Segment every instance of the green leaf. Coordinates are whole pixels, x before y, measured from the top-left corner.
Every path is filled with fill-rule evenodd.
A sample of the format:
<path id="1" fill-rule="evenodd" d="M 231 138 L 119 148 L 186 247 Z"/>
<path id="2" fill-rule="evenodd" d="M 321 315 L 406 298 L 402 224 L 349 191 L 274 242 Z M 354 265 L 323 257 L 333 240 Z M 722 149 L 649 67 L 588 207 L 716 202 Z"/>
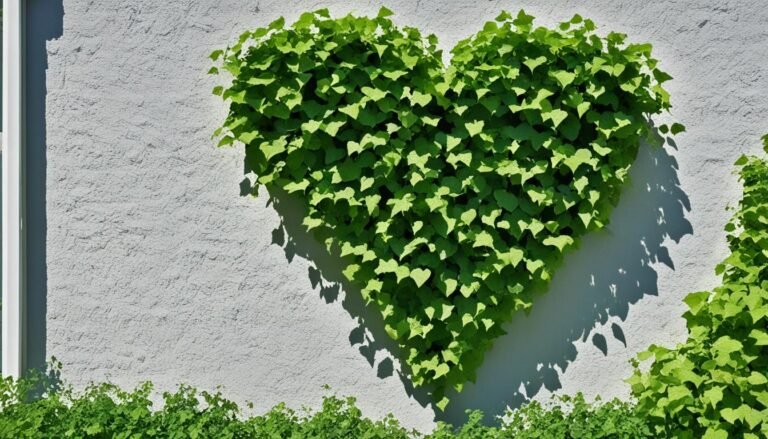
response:
<path id="1" fill-rule="evenodd" d="M 434 404 L 442 411 L 444 411 L 446 407 L 449 403 L 450 401 L 447 397 L 443 396 L 441 399 Z"/>
<path id="2" fill-rule="evenodd" d="M 686 130 L 685 126 L 679 123 L 673 123 L 671 127 L 670 126 L 670 131 L 672 135 L 675 135 L 685 131 Z"/>
<path id="3" fill-rule="evenodd" d="M 577 105 L 577 113 L 580 119 L 587 111 L 591 106 L 591 102 L 583 102 Z"/>
<path id="4" fill-rule="evenodd" d="M 379 101 L 385 98 L 388 94 L 386 90 L 382 90 L 375 88 L 365 86 L 361 88 L 361 92 L 375 102 Z"/>
<path id="5" fill-rule="evenodd" d="M 705 291 L 706 292 L 702 292 L 692 293 L 685 297 L 684 301 L 689 307 L 694 315 L 698 313 L 705 304 L 706 306 L 710 293 Z"/>
<path id="6" fill-rule="evenodd" d="M 498 254 L 499 259 L 504 263 L 515 267 L 521 262 L 524 256 L 524 252 L 522 250 L 514 248 L 510 248 L 507 252 L 499 253 Z"/>
<path id="7" fill-rule="evenodd" d="M 461 139 L 457 137 L 454 137 L 450 135 L 447 135 L 446 147 L 446 151 L 450 151 L 461 143 Z"/>
<path id="8" fill-rule="evenodd" d="M 586 164 L 590 164 L 592 160 L 592 155 L 589 149 L 582 148 L 577 150 L 573 155 L 566 158 L 563 162 L 570 168 L 572 172 L 576 173 L 580 166 Z"/>
<path id="9" fill-rule="evenodd" d="M 740 351 L 743 347 L 742 343 L 737 340 L 733 339 L 729 336 L 722 336 L 715 341 L 712 348 L 714 352 L 725 354 L 729 354 L 735 352 Z"/>
<path id="10" fill-rule="evenodd" d="M 571 84 L 574 80 L 576 76 L 575 74 L 570 72 L 564 71 L 557 71 L 551 75 L 558 81 L 562 88 L 564 88 Z"/>
<path id="11" fill-rule="evenodd" d="M 523 63 L 524 65 L 528 67 L 531 72 L 532 72 L 538 67 L 545 63 L 548 59 L 544 56 L 539 56 L 539 57 L 531 59 L 532 58 L 527 58 Z"/>
<path id="12" fill-rule="evenodd" d="M 267 28 L 271 30 L 279 30 L 283 28 L 285 23 L 285 21 L 284 17 L 279 17 L 279 18 L 273 21 L 269 24 Z"/>
<path id="13" fill-rule="evenodd" d="M 345 122 L 341 121 L 333 121 L 325 124 L 322 128 L 322 130 L 331 136 L 336 136 L 340 128 L 345 125 Z"/>
<path id="14" fill-rule="evenodd" d="M 445 296 L 449 296 L 455 292 L 458 286 L 458 282 L 456 280 L 448 278 L 450 279 L 444 279 L 444 287 L 445 285 L 444 292 Z"/>
<path id="15" fill-rule="evenodd" d="M 303 191 L 309 186 L 309 181 L 307 180 L 302 180 L 298 182 L 292 182 L 284 186 L 285 191 L 289 193 Z"/>
<path id="16" fill-rule="evenodd" d="M 477 216 L 477 213 L 475 209 L 468 209 L 468 210 L 461 213 L 460 218 L 463 223 L 467 225 L 471 224 Z"/>
<path id="17" fill-rule="evenodd" d="M 382 6 L 379 10 L 377 14 L 378 19 L 379 18 L 385 18 L 394 15 L 394 13 L 386 7 Z"/>
<path id="18" fill-rule="evenodd" d="M 494 247 L 493 237 L 486 231 L 483 231 L 475 236 L 475 242 L 472 246 L 476 248 L 479 247 L 487 247 L 493 249 Z"/>
<path id="19" fill-rule="evenodd" d="M 566 247 L 573 245 L 574 241 L 570 236 L 565 235 L 561 235 L 556 237 L 551 236 L 544 239 L 543 242 L 544 245 L 553 246 L 557 248 L 562 252 Z"/>
<path id="20" fill-rule="evenodd" d="M 391 199 L 387 201 L 387 205 L 392 206 L 392 216 L 403 213 L 408 212 L 412 208 L 413 204 L 412 202 L 415 197 L 411 194 L 406 194 L 399 198 Z"/>
<path id="21" fill-rule="evenodd" d="M 726 421 L 731 424 L 735 424 L 737 420 L 741 419 L 738 412 L 735 410 L 731 408 L 726 408 L 720 411 L 720 413 L 721 417 Z"/>
<path id="22" fill-rule="evenodd" d="M 755 341 L 755 346 L 768 346 L 768 331 L 757 329 L 752 329 L 750 333 L 749 332 L 749 337 Z"/>
<path id="23" fill-rule="evenodd" d="M 742 154 L 734 163 L 735 166 L 742 166 L 748 163 L 748 161 L 749 161 L 747 156 Z"/>
<path id="24" fill-rule="evenodd" d="M 709 389 L 708 389 L 703 393 L 702 397 L 702 401 L 709 404 L 713 408 L 715 408 L 723 398 L 723 392 L 721 387 L 714 387 Z"/>
<path id="25" fill-rule="evenodd" d="M 568 114 L 567 112 L 559 109 L 555 109 L 545 115 L 552 121 L 555 128 L 556 128 L 567 118 Z"/>
<path id="26" fill-rule="evenodd" d="M 485 122 L 481 120 L 479 121 L 467 122 L 465 123 L 465 127 L 471 137 L 474 137 L 481 133 L 483 129 Z"/>
<path id="27" fill-rule="evenodd" d="M 342 273 L 344 274 L 347 279 L 351 281 L 355 280 L 355 274 L 359 271 L 361 267 L 359 265 L 355 264 L 351 264 L 344 269 Z"/>
<path id="28" fill-rule="evenodd" d="M 249 132 L 245 132 L 239 135 L 238 140 L 239 140 L 245 144 L 249 144 L 253 142 L 255 139 L 259 137 L 259 132 L 257 131 L 253 131 Z"/>
<path id="29" fill-rule="evenodd" d="M 500 207 L 510 212 L 514 212 L 518 205 L 518 200 L 516 196 L 503 190 L 495 190 L 493 193 L 494 198 Z"/>
<path id="30" fill-rule="evenodd" d="M 728 435 L 727 431 L 717 428 L 708 428 L 705 433 L 702 437 L 702 439 L 728 439 Z"/>
<path id="31" fill-rule="evenodd" d="M 413 91 L 411 97 L 411 103 L 414 105 L 423 107 L 429 104 L 432 99 L 432 95 L 422 93 L 418 91 Z"/>
<path id="32" fill-rule="evenodd" d="M 414 281 L 418 287 L 423 286 L 431 276 L 431 271 L 428 269 L 415 268 L 410 271 L 410 276 Z"/>
<path id="33" fill-rule="evenodd" d="M 389 260 L 379 260 L 378 266 L 375 270 L 375 274 L 394 273 L 399 265 L 393 258 Z"/>
<path id="34" fill-rule="evenodd" d="M 219 49 L 218 50 L 214 50 L 209 56 L 210 59 L 214 61 L 216 61 L 223 55 L 224 51 Z"/>
<path id="35" fill-rule="evenodd" d="M 260 148 L 264 155 L 267 160 L 269 160 L 273 157 L 281 153 L 286 151 L 287 144 L 284 138 L 282 138 L 269 142 L 265 142 L 261 144 Z"/>

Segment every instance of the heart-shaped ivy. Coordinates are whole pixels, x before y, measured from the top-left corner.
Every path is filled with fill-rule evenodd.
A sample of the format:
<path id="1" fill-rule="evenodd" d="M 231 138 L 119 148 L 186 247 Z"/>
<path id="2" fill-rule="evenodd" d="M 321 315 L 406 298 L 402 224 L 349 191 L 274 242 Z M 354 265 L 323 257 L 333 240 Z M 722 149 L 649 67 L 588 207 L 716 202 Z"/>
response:
<path id="1" fill-rule="evenodd" d="M 308 209 L 303 223 L 349 262 L 344 275 L 360 287 L 366 302 L 376 304 L 384 319 L 386 332 L 400 344 L 415 385 L 432 384 L 441 409 L 447 402 L 443 392 L 450 386 L 459 391 L 467 380 L 474 380 L 477 366 L 514 311 L 529 309 L 536 292 L 549 281 L 562 256 L 584 233 L 604 226 L 638 150 L 639 139 L 649 131 L 648 116 L 669 109 L 668 96 L 660 84 L 671 77 L 656 68 L 650 45 L 626 45 L 624 34 L 594 35 L 595 24 L 578 16 L 554 29 L 532 26 L 533 18 L 521 11 L 515 18 L 506 12 L 452 49 L 451 65 L 445 66 L 434 35 L 423 38 L 416 28 L 397 28 L 387 17 L 392 13 L 383 8 L 376 18 L 348 16 L 332 20 L 326 10 L 303 14 L 293 26 L 285 29 L 283 19 L 242 35 L 235 45 L 210 56 L 235 78 L 228 87 L 216 87 L 213 92 L 230 101 L 230 112 L 217 134 L 224 146 L 240 140 L 245 146 L 247 164 L 261 183 L 303 196 Z"/>

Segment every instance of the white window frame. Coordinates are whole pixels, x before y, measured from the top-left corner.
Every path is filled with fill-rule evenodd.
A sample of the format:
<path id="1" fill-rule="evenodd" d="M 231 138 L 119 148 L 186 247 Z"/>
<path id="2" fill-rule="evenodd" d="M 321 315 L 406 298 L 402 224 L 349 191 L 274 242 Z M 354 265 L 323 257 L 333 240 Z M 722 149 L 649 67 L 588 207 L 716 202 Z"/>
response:
<path id="1" fill-rule="evenodd" d="M 25 210 L 24 135 L 24 108 L 23 67 L 24 0 L 3 0 L 3 54 L 2 85 L 3 89 L 2 142 L 2 350 L 2 376 L 21 377 L 25 367 L 25 340 L 26 324 L 25 320 L 26 282 L 24 223 Z"/>

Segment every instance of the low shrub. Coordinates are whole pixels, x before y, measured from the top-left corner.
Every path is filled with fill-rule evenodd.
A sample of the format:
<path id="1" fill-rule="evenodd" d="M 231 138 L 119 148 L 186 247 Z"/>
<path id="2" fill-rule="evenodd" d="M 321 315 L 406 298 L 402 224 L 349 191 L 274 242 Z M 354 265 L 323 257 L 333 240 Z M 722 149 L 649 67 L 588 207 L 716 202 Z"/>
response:
<path id="1" fill-rule="evenodd" d="M 155 410 L 152 400 L 153 385 L 145 383 L 130 391 L 126 391 L 113 384 L 92 385 L 81 391 L 74 391 L 71 387 L 51 385 L 47 380 L 24 379 L 19 381 L 4 377 L 0 382 L 0 438 L 233 438 L 278 438 L 455 439 L 517 438 L 578 439 L 609 438 L 623 439 L 652 437 L 643 420 L 634 414 L 632 405 L 615 400 L 607 403 L 589 403 L 580 395 L 573 398 L 564 398 L 545 405 L 533 402 L 509 413 L 493 427 L 484 425 L 482 412 L 471 412 L 467 423 L 459 427 L 440 422 L 434 432 L 426 435 L 404 428 L 390 415 L 381 420 L 367 419 L 356 406 L 354 398 L 325 397 L 320 409 L 296 411 L 280 404 L 260 416 L 246 417 L 236 403 L 226 399 L 219 393 L 200 392 L 189 386 L 181 386 L 174 392 L 163 393 L 161 406 Z"/>
<path id="2" fill-rule="evenodd" d="M 709 292 L 691 293 L 685 300 L 690 309 L 684 314 L 689 334 L 687 340 L 673 349 L 652 345 L 639 359 L 654 358 L 650 368 L 646 373 L 637 367 L 629 382 L 638 401 L 638 409 L 653 426 L 657 434 L 671 437 L 709 439 L 735 437 L 751 438 L 768 437 L 768 164 L 765 159 L 743 156 L 736 162 L 744 188 L 743 197 L 732 220 L 726 227 L 731 254 L 715 269 L 722 277 L 722 285 Z M 768 153 L 768 136 L 764 136 L 764 148 Z"/>
<path id="3" fill-rule="evenodd" d="M 499 427 L 488 427 L 483 424 L 483 414 L 478 411 L 471 412 L 467 423 L 457 428 L 440 423 L 429 439 L 483 439 L 487 438 L 522 439 L 546 438 L 591 439 L 609 438 L 614 439 L 638 439 L 655 437 L 642 417 L 635 413 L 633 404 L 615 399 L 607 402 L 602 402 L 598 399 L 593 402 L 587 402 L 580 393 L 573 397 L 565 396 L 557 398 L 546 404 L 533 401 L 516 410 L 510 411 L 502 418 Z"/>
<path id="4" fill-rule="evenodd" d="M 150 438 L 320 438 L 408 438 L 410 434 L 390 416 L 379 422 L 364 418 L 352 398 L 343 399 L 333 396 L 326 397 L 317 412 L 298 412 L 279 404 L 262 416 L 244 417 L 238 405 L 226 399 L 218 392 L 213 393 L 197 390 L 188 386 L 181 386 L 174 392 L 163 392 L 161 408 L 155 409 L 152 401 L 153 385 L 145 383 L 130 391 L 126 391 L 113 384 L 94 384 L 79 392 L 69 387 L 46 386 L 39 397 L 29 398 L 30 391 L 40 387 L 38 382 L 5 378 L 0 381 L 0 438 L 115 438 L 119 439 Z"/>

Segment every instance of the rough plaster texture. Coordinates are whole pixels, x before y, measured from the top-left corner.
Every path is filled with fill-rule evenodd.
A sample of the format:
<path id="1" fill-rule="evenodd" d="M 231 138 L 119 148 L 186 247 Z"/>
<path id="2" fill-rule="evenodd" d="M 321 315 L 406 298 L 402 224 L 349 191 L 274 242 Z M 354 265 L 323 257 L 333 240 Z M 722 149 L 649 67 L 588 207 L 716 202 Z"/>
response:
<path id="1" fill-rule="evenodd" d="M 242 152 L 238 149 L 216 149 L 209 137 L 227 110 L 210 91 L 216 79 L 207 76 L 207 53 L 232 41 L 241 31 L 267 23 L 282 14 L 290 21 L 304 11 L 328 5 L 336 15 L 351 10 L 375 14 L 380 1 L 151 1 L 28 0 L 30 207 L 30 362 L 37 364 L 53 354 L 65 364 L 64 377 L 77 385 L 108 378 L 126 386 L 151 378 L 164 390 L 184 381 L 209 389 L 221 384 L 225 393 L 239 401 L 252 400 L 260 411 L 282 400 L 293 406 L 318 404 L 326 383 L 338 393 L 357 396 L 366 415 L 379 416 L 391 411 L 408 425 L 429 430 L 436 416 L 432 405 L 398 376 L 399 367 L 373 313 L 362 308 L 356 292 L 338 284 L 340 266 L 298 228 L 298 210 L 289 200 L 268 205 L 266 192 L 258 199 L 241 196 Z M 758 152 L 758 136 L 768 130 L 768 10 L 762 0 L 612 0 L 436 1 L 390 0 L 386 5 L 397 13 L 393 20 L 437 34 L 445 49 L 473 33 L 502 9 L 524 8 L 548 25 L 578 14 L 595 19 L 603 31 L 622 31 L 638 42 L 652 42 L 664 68 L 676 78 L 667 85 L 673 97 L 674 116 L 689 127 L 673 147 L 657 151 L 644 146 L 609 229 L 586 238 L 579 250 L 571 254 L 529 316 L 517 316 L 487 357 L 476 385 L 470 385 L 439 419 L 461 420 L 465 408 L 482 408 L 493 414 L 532 397 L 545 398 L 552 392 L 627 396 L 628 359 L 652 342 L 671 344 L 684 337 L 682 296 L 717 284 L 712 268 L 727 252 L 722 229 L 729 215 L 723 209 L 741 193 L 731 165 L 741 152 Z"/>

